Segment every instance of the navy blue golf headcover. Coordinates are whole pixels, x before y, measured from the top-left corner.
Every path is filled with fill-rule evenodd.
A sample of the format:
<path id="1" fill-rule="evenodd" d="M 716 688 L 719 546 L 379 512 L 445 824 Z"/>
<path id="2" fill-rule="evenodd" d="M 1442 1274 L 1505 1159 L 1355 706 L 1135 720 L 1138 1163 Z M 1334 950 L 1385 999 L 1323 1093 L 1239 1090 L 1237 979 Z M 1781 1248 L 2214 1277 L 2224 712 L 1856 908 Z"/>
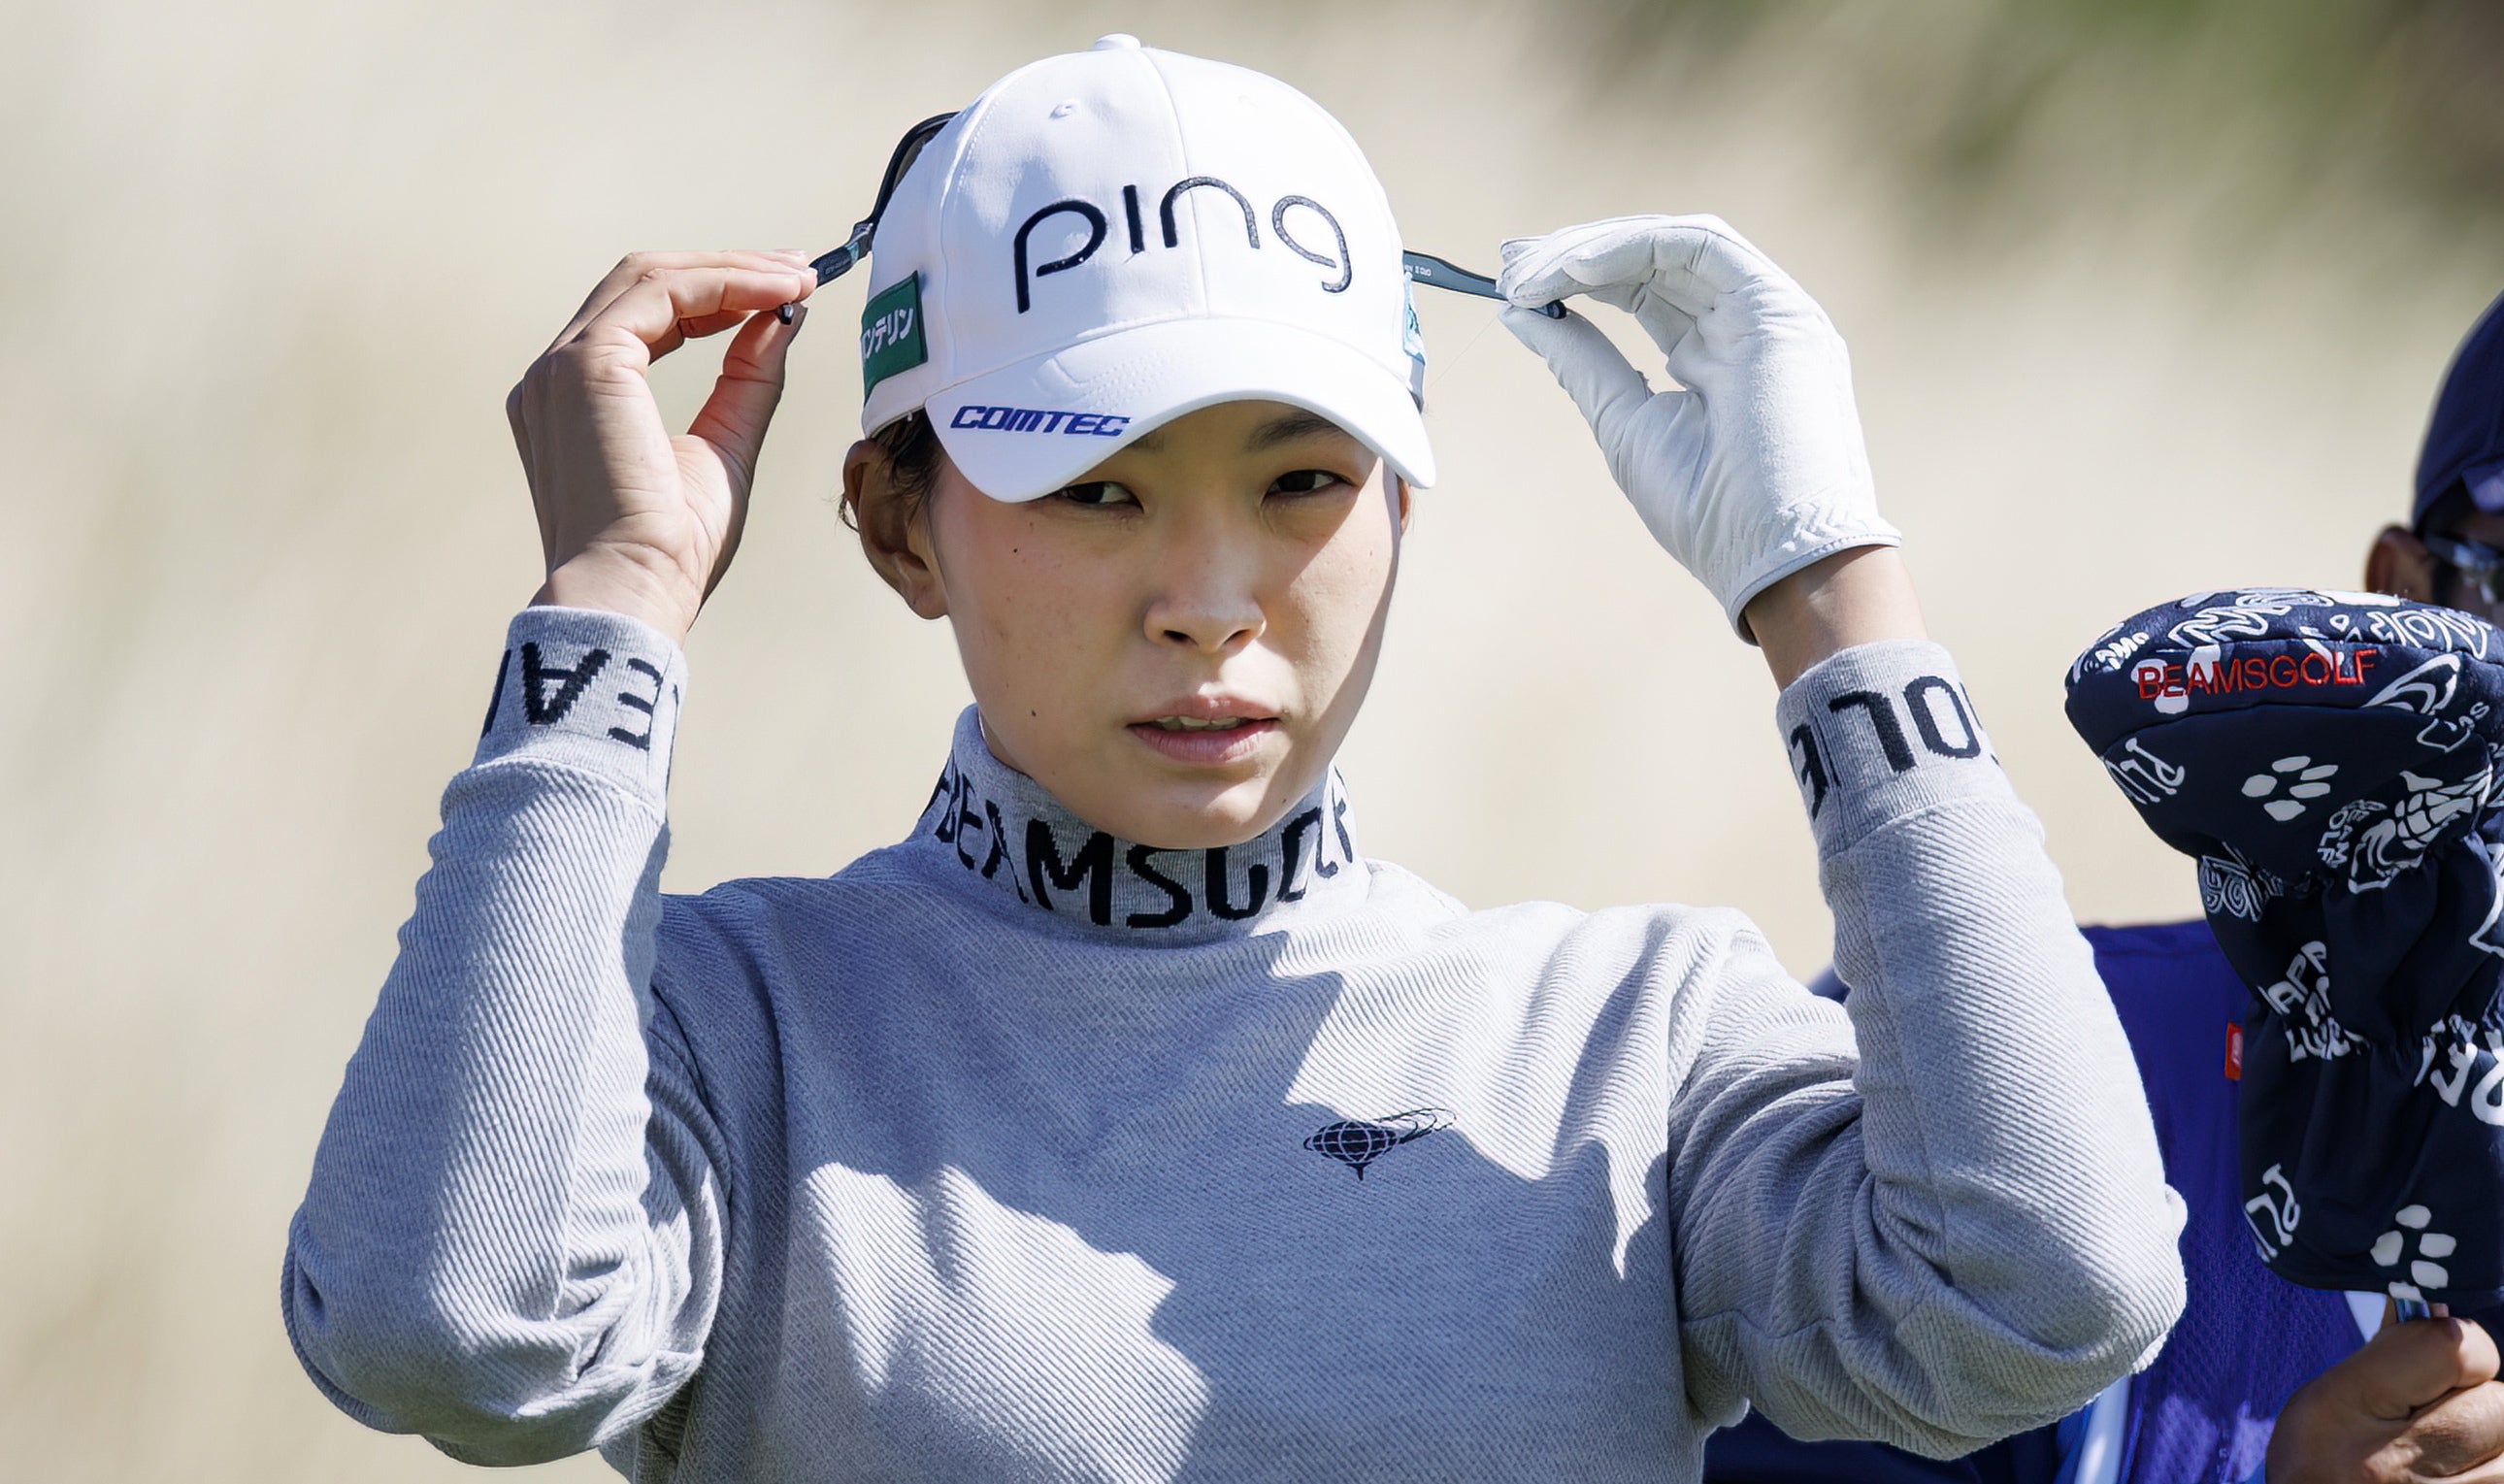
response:
<path id="1" fill-rule="evenodd" d="M 2267 588 L 2197 595 L 2139 613 L 2098 639 L 2069 671 L 2068 717 L 2160 839 L 2196 859 L 2204 912 L 2228 959 L 2254 991 L 2241 1040 L 2241 1174 L 2246 1216 L 2265 1262 L 2294 1283 L 2476 1306 L 2504 1300 L 2504 929 L 2498 918 L 2498 861 L 2504 861 L 2504 631 L 2457 611 L 2370 595 Z"/>

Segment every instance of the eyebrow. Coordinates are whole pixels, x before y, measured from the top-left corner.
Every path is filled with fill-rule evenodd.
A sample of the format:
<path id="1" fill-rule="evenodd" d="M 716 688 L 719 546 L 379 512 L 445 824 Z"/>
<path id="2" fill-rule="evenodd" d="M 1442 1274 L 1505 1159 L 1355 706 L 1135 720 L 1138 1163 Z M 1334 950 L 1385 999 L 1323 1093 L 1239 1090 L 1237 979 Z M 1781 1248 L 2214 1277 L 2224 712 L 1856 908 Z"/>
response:
<path id="1" fill-rule="evenodd" d="M 1280 415 L 1253 430 L 1244 441 L 1245 453 L 1258 453 L 1276 446 L 1318 435 L 1347 435 L 1344 430 L 1328 418 L 1306 410 L 1297 409 Z M 1164 429 L 1157 429 L 1134 439 L 1130 446 L 1142 452 L 1154 454 L 1165 448 Z"/>
<path id="2" fill-rule="evenodd" d="M 1321 434 L 1345 435 L 1344 431 L 1330 419 L 1309 411 L 1300 409 L 1282 415 L 1255 430 L 1245 442 L 1245 452 L 1259 452 L 1275 446 Z"/>

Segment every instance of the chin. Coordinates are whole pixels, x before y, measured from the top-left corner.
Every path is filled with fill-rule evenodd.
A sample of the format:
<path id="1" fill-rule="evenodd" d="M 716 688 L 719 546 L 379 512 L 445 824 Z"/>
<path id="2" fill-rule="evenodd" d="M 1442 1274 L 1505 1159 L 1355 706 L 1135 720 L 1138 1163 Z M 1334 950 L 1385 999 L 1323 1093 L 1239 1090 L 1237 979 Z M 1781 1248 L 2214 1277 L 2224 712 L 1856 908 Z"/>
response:
<path id="1" fill-rule="evenodd" d="M 1272 802 L 1274 778 L 1264 777 L 1226 785 L 1179 785 L 1164 780 L 1124 791 L 1108 813 L 1118 817 L 1090 820 L 1119 837 L 1161 849 L 1203 849 L 1236 845 L 1258 836 L 1283 815 L 1292 799 Z"/>
<path id="2" fill-rule="evenodd" d="M 1144 752 L 1130 736 L 1117 737 L 1110 745 L 1035 746 L 1028 767 L 1024 741 L 986 730 L 995 756 L 1035 779 L 1064 807 L 1096 829 L 1155 849 L 1205 849 L 1243 844 L 1269 829 L 1319 782 L 1323 768 L 1307 763 L 1308 749 L 1284 736 L 1272 735 L 1249 754 L 1218 767 L 1181 767 Z"/>

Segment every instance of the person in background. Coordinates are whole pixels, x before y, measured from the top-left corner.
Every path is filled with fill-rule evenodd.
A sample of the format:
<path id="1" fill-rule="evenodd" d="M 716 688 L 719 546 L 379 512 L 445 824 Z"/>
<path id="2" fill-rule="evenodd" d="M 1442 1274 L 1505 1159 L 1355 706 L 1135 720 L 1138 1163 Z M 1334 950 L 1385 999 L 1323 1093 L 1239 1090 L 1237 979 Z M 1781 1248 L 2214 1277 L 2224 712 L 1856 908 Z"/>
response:
<path id="1" fill-rule="evenodd" d="M 1756 1414 L 1708 1444 L 1707 1484 L 2374 1484 L 2414 1479 L 2504 1480 L 2504 1384 L 2498 1384 L 2497 1312 L 2391 1326 L 2381 1294 L 2336 1294 L 2298 1288 L 2266 1271 L 2251 1247 L 2237 1179 L 2238 1047 L 2226 1027 L 2241 1020 L 2249 991 L 2223 957 L 2205 920 L 2084 929 L 2139 1063 L 2169 1177 L 2189 1207 L 2181 1247 L 2189 1288 L 2185 1314 L 2151 1365 L 2069 1418 L 1949 1462 L 1927 1460 L 1875 1443 L 1797 1442 Z M 2420 455 L 2412 522 L 2380 530 L 2366 553 L 2366 587 L 2504 624 L 2504 298 L 2472 328 L 2440 390 Z M 1843 993 L 1831 974 L 1821 987 Z"/>

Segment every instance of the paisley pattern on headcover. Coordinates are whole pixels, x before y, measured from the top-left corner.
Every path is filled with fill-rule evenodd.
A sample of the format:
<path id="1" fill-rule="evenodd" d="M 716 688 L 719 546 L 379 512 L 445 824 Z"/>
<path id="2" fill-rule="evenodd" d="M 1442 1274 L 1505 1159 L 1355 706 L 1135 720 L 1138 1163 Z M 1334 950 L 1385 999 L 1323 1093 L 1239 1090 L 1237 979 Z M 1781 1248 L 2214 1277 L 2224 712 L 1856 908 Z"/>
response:
<path id="1" fill-rule="evenodd" d="M 2254 994 L 2242 1039 L 2241 1175 L 2245 1216 L 2264 1261 L 2298 1284 L 2476 1306 L 2504 1300 L 2504 943 L 2497 874 L 2504 851 L 2504 631 L 2458 611 L 2372 595 L 2295 589 L 2204 593 L 2144 611 L 2104 634 L 2070 668 L 2069 719 L 2160 839 L 2196 859 L 2203 906 L 2221 948 Z"/>

